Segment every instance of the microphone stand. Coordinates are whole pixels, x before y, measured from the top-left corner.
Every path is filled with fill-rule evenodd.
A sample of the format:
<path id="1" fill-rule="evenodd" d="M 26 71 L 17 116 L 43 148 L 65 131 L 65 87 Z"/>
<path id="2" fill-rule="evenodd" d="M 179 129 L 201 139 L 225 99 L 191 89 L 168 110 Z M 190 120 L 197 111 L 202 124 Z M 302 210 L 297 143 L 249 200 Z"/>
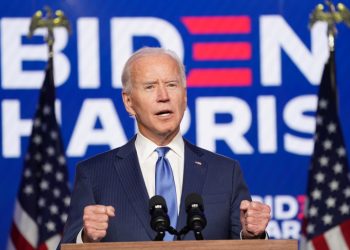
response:
<path id="1" fill-rule="evenodd" d="M 202 231 L 194 231 L 194 233 L 196 240 L 203 240 L 203 236 L 201 232 Z"/>
<path id="2" fill-rule="evenodd" d="M 184 236 L 190 231 L 192 230 L 187 226 L 183 227 L 185 228 L 182 228 L 178 234 L 178 240 L 182 240 L 181 237 L 182 234 Z M 196 240 L 202 240 L 204 239 L 202 234 L 201 231 L 197 230 L 193 230 L 194 234 Z"/>
<path id="3" fill-rule="evenodd" d="M 165 234 L 165 232 L 163 231 L 159 231 L 161 232 L 157 232 L 157 234 L 153 241 L 163 241 Z"/>
<path id="4" fill-rule="evenodd" d="M 178 240 L 182 240 L 181 237 L 181 235 L 185 236 L 190 230 L 191 229 L 187 226 L 186 226 L 182 228 L 178 234 Z"/>
<path id="5" fill-rule="evenodd" d="M 180 235 L 177 231 L 177 230 L 170 226 L 168 229 L 159 231 L 156 236 L 153 241 L 163 241 L 163 240 L 165 236 L 165 231 L 166 231 L 172 235 L 175 235 L 176 236 L 176 240 L 181 240 Z"/>

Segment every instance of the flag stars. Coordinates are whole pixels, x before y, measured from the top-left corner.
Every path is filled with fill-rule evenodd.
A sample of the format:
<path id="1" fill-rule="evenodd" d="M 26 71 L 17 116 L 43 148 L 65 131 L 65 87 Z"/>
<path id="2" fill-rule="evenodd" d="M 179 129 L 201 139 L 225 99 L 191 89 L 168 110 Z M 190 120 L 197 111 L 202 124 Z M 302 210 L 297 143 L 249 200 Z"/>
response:
<path id="1" fill-rule="evenodd" d="M 325 179 L 325 174 L 321 173 L 323 172 L 318 172 L 315 176 L 314 178 L 316 179 L 317 183 L 323 183 Z"/>
<path id="2" fill-rule="evenodd" d="M 52 172 L 52 168 L 53 168 L 51 164 L 47 162 L 43 165 L 43 169 L 45 173 L 49 173 Z"/>
<path id="3" fill-rule="evenodd" d="M 37 128 L 41 126 L 41 122 L 40 118 L 35 118 L 34 121 L 34 127 L 36 127 Z"/>
<path id="4" fill-rule="evenodd" d="M 64 156 L 62 155 L 61 154 L 58 158 L 58 160 L 59 164 L 63 166 L 64 165 L 66 164 L 66 160 Z"/>
<path id="5" fill-rule="evenodd" d="M 328 133 L 331 134 L 336 132 L 337 128 L 335 123 L 331 122 L 327 127 Z"/>
<path id="6" fill-rule="evenodd" d="M 43 190 L 48 190 L 49 186 L 49 185 L 48 181 L 44 180 L 43 179 L 40 183 L 40 188 Z"/>
<path id="7" fill-rule="evenodd" d="M 345 148 L 343 147 L 341 147 L 337 149 L 337 153 L 339 157 L 344 157 L 346 154 Z"/>
<path id="8" fill-rule="evenodd" d="M 51 131 L 50 133 L 50 137 L 54 140 L 56 140 L 58 137 L 58 133 L 55 131 Z"/>
<path id="9" fill-rule="evenodd" d="M 314 217 L 318 215 L 318 210 L 315 206 L 311 206 L 309 210 L 309 215 L 310 217 Z"/>
<path id="10" fill-rule="evenodd" d="M 32 175 L 31 171 L 29 170 L 31 169 L 26 169 L 24 172 L 24 177 L 27 178 L 31 177 Z"/>
<path id="11" fill-rule="evenodd" d="M 55 155 L 55 149 L 51 146 L 49 146 L 46 150 L 48 155 L 51 156 Z"/>
<path id="12" fill-rule="evenodd" d="M 328 101 L 324 99 L 321 99 L 319 102 L 319 108 L 322 109 L 327 109 L 328 103 Z"/>
<path id="13" fill-rule="evenodd" d="M 324 150 L 328 150 L 332 149 L 332 141 L 331 141 L 327 139 L 327 141 L 326 139 L 323 143 L 323 146 Z"/>
<path id="14" fill-rule="evenodd" d="M 49 115 L 51 113 L 51 109 L 50 106 L 46 105 L 43 107 L 43 114 L 45 115 Z"/>
<path id="15" fill-rule="evenodd" d="M 33 141 L 36 145 L 40 145 L 42 142 L 42 137 L 40 135 L 36 135 L 33 137 Z"/>
<path id="16" fill-rule="evenodd" d="M 323 123 L 323 118 L 319 115 L 317 115 L 316 118 L 316 124 L 318 125 L 322 125 Z"/>
<path id="17" fill-rule="evenodd" d="M 328 214 L 327 214 L 322 217 L 322 218 L 324 225 L 330 225 L 332 223 L 333 217 L 332 215 Z"/>
<path id="18" fill-rule="evenodd" d="M 57 198 L 59 197 L 61 193 L 59 189 L 57 188 L 56 187 L 53 191 L 53 195 Z"/>
<path id="19" fill-rule="evenodd" d="M 64 213 L 60 216 L 62 223 L 65 223 L 67 219 L 67 217 L 68 217 L 66 213 Z"/>
<path id="20" fill-rule="evenodd" d="M 308 224 L 307 228 L 306 229 L 307 233 L 312 234 L 314 233 L 315 227 L 313 224 Z"/>
<path id="21" fill-rule="evenodd" d="M 323 156 L 319 158 L 319 162 L 322 167 L 326 167 L 327 166 L 329 162 L 329 158 L 325 156 Z"/>
<path id="22" fill-rule="evenodd" d="M 48 231 L 48 232 L 52 232 L 56 230 L 56 226 L 54 222 L 50 221 L 49 221 L 45 224 Z"/>
<path id="23" fill-rule="evenodd" d="M 349 213 L 350 209 L 349 205 L 348 205 L 345 203 L 343 203 L 340 207 L 339 209 L 342 215 L 350 214 Z"/>
<path id="24" fill-rule="evenodd" d="M 321 191 L 320 190 L 316 188 L 317 189 L 313 189 L 315 190 L 311 193 L 311 197 L 312 196 L 314 200 L 320 200 L 322 195 Z"/>
<path id="25" fill-rule="evenodd" d="M 330 187 L 331 191 L 337 191 L 339 188 L 339 182 L 335 180 L 332 180 L 329 184 L 329 189 Z"/>
<path id="26" fill-rule="evenodd" d="M 346 198 L 349 198 L 350 196 L 350 187 L 347 187 L 343 192 Z"/>
<path id="27" fill-rule="evenodd" d="M 335 174 L 337 174 L 342 173 L 343 169 L 343 165 L 338 162 L 333 166 L 333 170 Z"/>
<path id="28" fill-rule="evenodd" d="M 57 172 L 55 178 L 56 176 L 56 180 L 60 182 L 62 181 L 64 176 L 63 177 L 63 173 L 59 172 Z"/>
<path id="29" fill-rule="evenodd" d="M 336 203 L 336 199 L 332 197 L 330 197 L 325 201 L 327 202 L 325 202 L 328 208 L 334 208 Z"/>
<path id="30" fill-rule="evenodd" d="M 34 192 L 32 185 L 26 185 L 23 190 L 23 192 L 27 195 L 33 194 L 33 190 Z"/>
<path id="31" fill-rule="evenodd" d="M 51 214 L 58 214 L 58 207 L 55 205 L 51 205 L 49 209 L 50 209 Z"/>
<path id="32" fill-rule="evenodd" d="M 66 196 L 63 201 L 66 207 L 68 207 L 70 204 L 70 197 L 68 196 Z"/>
<path id="33" fill-rule="evenodd" d="M 45 199 L 41 197 L 40 199 L 39 197 L 38 204 L 39 207 L 43 207 L 47 204 L 46 203 Z"/>

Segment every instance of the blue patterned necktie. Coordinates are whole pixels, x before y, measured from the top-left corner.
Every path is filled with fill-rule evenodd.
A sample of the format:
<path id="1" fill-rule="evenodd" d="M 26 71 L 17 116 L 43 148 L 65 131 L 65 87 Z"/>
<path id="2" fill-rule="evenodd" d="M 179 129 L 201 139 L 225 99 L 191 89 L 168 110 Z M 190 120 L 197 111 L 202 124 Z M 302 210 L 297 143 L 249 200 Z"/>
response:
<path id="1" fill-rule="evenodd" d="M 156 195 L 162 196 L 166 201 L 168 209 L 168 214 L 170 219 L 170 223 L 173 228 L 176 228 L 177 218 L 177 200 L 175 184 L 173 175 L 172 170 L 170 164 L 168 160 L 165 156 L 170 149 L 169 147 L 160 147 L 155 150 L 158 154 L 158 159 L 156 163 L 156 168 L 155 189 Z M 169 241 L 173 240 L 173 236 L 168 233 L 167 232 L 164 238 L 164 241 Z"/>

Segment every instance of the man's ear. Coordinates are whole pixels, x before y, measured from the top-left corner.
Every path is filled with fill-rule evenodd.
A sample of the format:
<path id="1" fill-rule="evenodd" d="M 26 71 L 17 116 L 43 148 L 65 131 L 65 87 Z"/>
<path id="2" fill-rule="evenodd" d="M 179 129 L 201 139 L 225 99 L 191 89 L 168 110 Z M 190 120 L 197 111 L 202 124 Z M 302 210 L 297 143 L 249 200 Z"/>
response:
<path id="1" fill-rule="evenodd" d="M 135 115 L 135 111 L 133 110 L 132 99 L 131 101 L 131 96 L 130 94 L 123 91 L 122 93 L 122 97 L 125 108 L 128 113 L 133 116 Z"/>

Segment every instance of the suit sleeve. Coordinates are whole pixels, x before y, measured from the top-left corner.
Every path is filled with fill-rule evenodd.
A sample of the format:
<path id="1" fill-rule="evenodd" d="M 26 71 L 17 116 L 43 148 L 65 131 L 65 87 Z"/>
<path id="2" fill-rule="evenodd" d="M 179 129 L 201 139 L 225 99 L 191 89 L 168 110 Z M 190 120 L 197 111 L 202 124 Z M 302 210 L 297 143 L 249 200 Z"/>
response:
<path id="1" fill-rule="evenodd" d="M 240 233 L 242 228 L 240 220 L 240 204 L 242 200 L 247 200 L 251 201 L 251 198 L 250 193 L 246 184 L 244 180 L 242 172 L 239 163 L 235 160 L 233 175 L 232 185 L 233 185 L 232 189 L 231 204 L 231 210 L 230 214 L 231 218 L 231 228 L 230 237 L 233 239 L 240 239 Z"/>
<path id="2" fill-rule="evenodd" d="M 95 201 L 92 189 L 92 186 L 90 181 L 83 166 L 79 164 L 77 167 L 74 188 L 72 194 L 70 207 L 70 211 L 68 217 L 64 230 L 63 237 L 60 244 L 62 243 L 76 243 L 76 238 L 80 231 L 83 227 L 83 213 L 84 207 L 88 205 L 95 204 Z M 59 244 L 58 249 L 61 249 Z"/>

